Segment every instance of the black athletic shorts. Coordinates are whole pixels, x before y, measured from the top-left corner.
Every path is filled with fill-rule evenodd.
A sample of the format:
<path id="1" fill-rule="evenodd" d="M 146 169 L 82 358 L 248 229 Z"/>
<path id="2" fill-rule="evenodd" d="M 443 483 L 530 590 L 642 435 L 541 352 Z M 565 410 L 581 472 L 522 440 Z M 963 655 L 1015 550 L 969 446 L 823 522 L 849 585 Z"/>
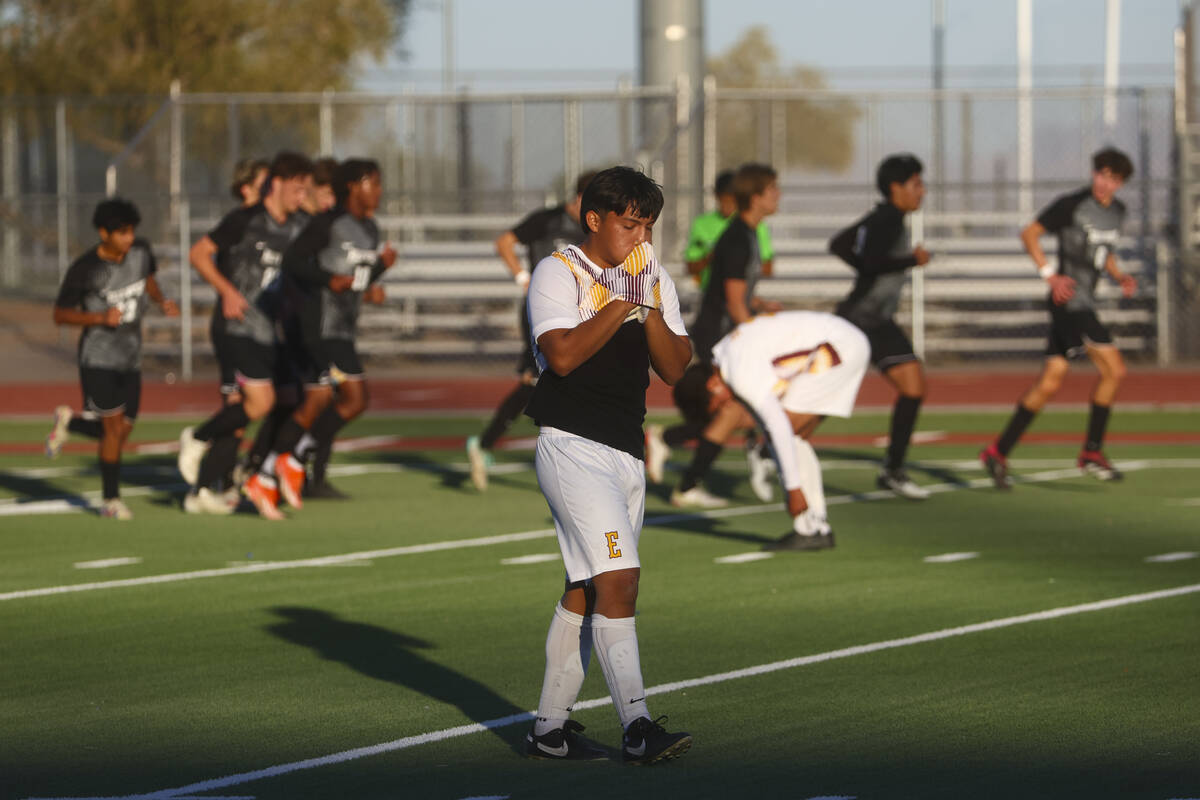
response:
<path id="1" fill-rule="evenodd" d="M 893 320 L 889 319 L 868 328 L 862 328 L 868 339 L 871 350 L 871 360 L 877 369 L 884 372 L 893 367 L 907 362 L 919 360 L 909 339 L 902 329 Z"/>
<path id="2" fill-rule="evenodd" d="M 1086 354 L 1087 345 L 1110 345 L 1114 342 L 1109 331 L 1099 320 L 1094 310 L 1069 311 L 1055 304 L 1051 299 L 1048 303 L 1051 317 L 1051 326 L 1045 355 L 1076 358 Z"/>
<path id="3" fill-rule="evenodd" d="M 248 337 L 223 335 L 217 350 L 221 362 L 222 384 L 224 388 L 227 371 L 233 374 L 235 388 L 241 381 L 258 382 L 272 381 L 274 377 L 278 358 L 275 345 L 266 345 Z"/>
<path id="4" fill-rule="evenodd" d="M 236 376 L 223 329 L 218 324 L 215 315 L 210 324 L 210 335 L 213 346 L 214 356 L 217 362 L 220 376 L 220 382 L 219 391 L 223 398 L 238 393 L 238 388 Z"/>
<path id="5" fill-rule="evenodd" d="M 137 417 L 140 405 L 141 379 L 141 370 L 128 371 L 80 366 L 80 374 L 84 411 L 102 417 L 112 416 L 123 411 L 126 418 L 132 421 Z"/>
<path id="6" fill-rule="evenodd" d="M 322 360 L 325 365 L 325 374 L 319 382 L 325 384 L 330 384 L 335 386 L 345 380 L 361 379 L 366 375 L 353 341 L 346 339 L 326 339 L 321 341 Z"/>

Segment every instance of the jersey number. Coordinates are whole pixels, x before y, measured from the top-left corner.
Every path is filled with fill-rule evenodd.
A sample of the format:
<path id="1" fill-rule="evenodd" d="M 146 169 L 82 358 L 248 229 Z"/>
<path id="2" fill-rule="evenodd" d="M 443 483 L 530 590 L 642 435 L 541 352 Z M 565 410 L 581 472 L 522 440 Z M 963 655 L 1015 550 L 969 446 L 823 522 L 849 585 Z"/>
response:
<path id="1" fill-rule="evenodd" d="M 365 265 L 356 267 L 353 274 L 353 280 L 351 286 L 351 290 L 359 292 L 366 290 L 370 282 L 371 267 Z"/>
<path id="2" fill-rule="evenodd" d="M 263 271 L 260 286 L 263 290 L 270 289 L 276 282 L 280 275 L 280 271 L 278 267 L 266 267 Z"/>
<path id="3" fill-rule="evenodd" d="M 129 323 L 136 322 L 138 318 L 139 304 L 140 297 L 131 297 L 119 301 L 118 306 L 121 311 L 121 323 Z"/>
<path id="4" fill-rule="evenodd" d="M 621 551 L 618 545 L 618 531 L 612 531 L 604 534 L 606 539 L 609 553 L 608 557 L 611 559 L 616 559 L 621 557 Z"/>

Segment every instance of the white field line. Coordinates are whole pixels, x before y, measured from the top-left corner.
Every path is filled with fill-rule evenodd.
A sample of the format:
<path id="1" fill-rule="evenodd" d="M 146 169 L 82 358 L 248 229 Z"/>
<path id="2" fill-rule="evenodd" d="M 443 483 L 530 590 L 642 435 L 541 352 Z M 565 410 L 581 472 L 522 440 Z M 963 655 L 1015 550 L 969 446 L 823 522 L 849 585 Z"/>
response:
<path id="1" fill-rule="evenodd" d="M 74 568 L 79 569 L 103 569 L 121 566 L 135 565 L 142 562 L 142 558 L 138 557 L 116 557 L 91 561 L 77 562 L 73 564 Z"/>
<path id="2" fill-rule="evenodd" d="M 1146 557 L 1144 561 L 1148 563 L 1169 563 L 1179 561 L 1194 559 L 1200 557 L 1200 553 L 1184 551 L 1182 552 L 1175 552 Z"/>
<path id="3" fill-rule="evenodd" d="M 556 536 L 553 528 L 516 533 L 357 552 L 289 561 L 263 562 L 234 567 L 216 568 L 108 581 L 72 584 L 0 593 L 0 601 L 19 600 L 89 591 L 131 587 L 301 568 L 324 567 L 352 562 L 531 540 Z M 645 517 L 645 526 L 661 526 L 700 519 L 718 519 L 783 511 L 782 502 L 703 511 L 683 512 Z M 1078 469 L 1073 467 L 1013 477 L 1015 481 L 1027 483 L 1050 481 L 1079 475 Z M 834 505 L 893 498 L 891 491 L 880 491 L 843 495 L 827 498 L 827 505 Z M 992 485 L 990 478 L 980 478 L 961 484 L 952 483 L 932 484 L 925 487 L 932 493 L 944 493 L 963 489 L 988 487 Z M 1127 472 L 1159 466 L 1160 461 L 1144 460 L 1120 465 Z M 390 471 L 398 465 L 379 465 Z M 1173 460 L 1166 460 L 1166 466 L 1177 466 Z M 5 513 L 0 505 L 0 517 Z"/>
<path id="4" fill-rule="evenodd" d="M 647 697 L 758 676 L 841 659 L 980 633 L 1036 622 L 1048 621 L 1080 614 L 1114 609 L 1126 606 L 1200 593 L 1200 583 L 1008 617 L 856 646 L 653 686 L 646 689 Z M 90 798 L 86 800 L 181 800 L 185 797 L 305 770 L 337 764 L 530 721 L 536 712 L 530 711 L 491 720 L 428 732 L 378 744 L 186 785 L 145 794 L 129 795 L 116 798 Z M 581 710 L 603 707 L 612 703 L 611 698 L 607 696 L 575 703 L 572 709 Z M 81 798 L 26 798 L 26 800 L 85 800 Z"/>
<path id="5" fill-rule="evenodd" d="M 974 559 L 981 555 L 977 552 L 954 552 L 924 557 L 923 561 L 927 563 L 950 563 Z"/>

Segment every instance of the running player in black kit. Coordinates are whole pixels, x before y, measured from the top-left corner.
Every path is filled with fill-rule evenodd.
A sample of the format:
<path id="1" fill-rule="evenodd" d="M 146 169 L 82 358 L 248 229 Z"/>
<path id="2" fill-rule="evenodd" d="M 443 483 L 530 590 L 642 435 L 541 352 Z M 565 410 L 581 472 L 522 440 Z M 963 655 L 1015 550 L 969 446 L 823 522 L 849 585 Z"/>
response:
<path id="1" fill-rule="evenodd" d="M 1126 298 L 1136 292 L 1136 279 L 1122 272 L 1115 253 L 1126 208 L 1114 194 L 1133 173 L 1133 165 L 1125 153 L 1110 147 L 1093 155 L 1092 185 L 1055 199 L 1021 234 L 1022 242 L 1050 291 L 1047 302 L 1051 323 L 1044 367 L 1034 386 L 1027 391 L 1000 437 L 979 454 L 985 468 L 998 488 L 1010 489 L 1006 458 L 1036 414 L 1059 389 L 1072 359 L 1086 354 L 1101 373 L 1093 390 L 1086 437 L 1077 464 L 1084 472 L 1101 480 L 1119 480 L 1122 476 L 1101 452 L 1112 403 L 1127 368 L 1108 330 L 1096 316 L 1095 288 L 1102 270 L 1119 283 Z M 1051 264 L 1040 246 L 1040 237 L 1047 233 L 1058 235 L 1058 265 Z"/>
<path id="2" fill-rule="evenodd" d="M 57 456 L 71 431 L 99 439 L 99 456 L 103 498 L 100 515 L 125 521 L 133 515 L 120 498 L 119 483 L 121 452 L 138 415 L 141 385 L 141 321 L 149 299 L 155 301 L 169 317 L 180 314 L 175 302 L 165 299 L 155 279 L 156 263 L 147 241 L 134 238 L 140 215 L 133 203 L 115 197 L 98 203 L 92 219 L 101 241 L 69 266 L 54 305 L 54 323 L 82 326 L 78 355 L 85 414 L 75 417 L 65 405 L 56 409 L 55 427 L 46 441 L 47 456 Z"/>
<path id="3" fill-rule="evenodd" d="M 848 297 L 838 305 L 837 314 L 854 323 L 867 335 L 871 346 L 871 360 L 898 392 L 891 418 L 889 444 L 883 468 L 877 479 L 877 485 L 907 499 L 924 500 L 930 493 L 912 481 L 904 469 L 906 455 L 921 404 L 926 394 L 926 382 L 922 365 L 909 339 L 893 319 L 909 268 L 925 266 L 931 256 L 921 245 L 913 246 L 904 224 L 905 216 L 919 209 L 925 193 L 921 162 L 912 154 L 896 154 L 884 159 L 877 171 L 877 186 L 884 199 L 868 214 L 831 238 L 829 249 L 857 272 L 854 286 Z"/>

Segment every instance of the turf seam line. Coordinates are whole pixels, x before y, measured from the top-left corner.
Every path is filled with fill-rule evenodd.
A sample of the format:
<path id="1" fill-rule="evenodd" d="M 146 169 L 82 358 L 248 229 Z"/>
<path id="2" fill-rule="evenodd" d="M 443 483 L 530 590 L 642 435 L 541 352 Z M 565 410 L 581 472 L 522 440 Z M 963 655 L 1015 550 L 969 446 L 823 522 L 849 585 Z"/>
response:
<path id="1" fill-rule="evenodd" d="M 1200 593 L 1200 583 L 1183 586 L 1063 607 L 944 629 L 911 636 L 844 648 L 701 677 L 657 685 L 646 689 L 647 697 L 766 674 L 830 661 L 1036 622 Z M 533 720 L 536 712 L 530 711 L 499 718 L 410 736 L 388 742 L 223 777 L 150 793 L 106 798 L 59 798 L 31 797 L 24 800 L 182 800 L 186 796 L 239 785 L 303 770 L 332 765 L 480 732 L 497 729 Z M 571 708 L 576 711 L 601 707 L 612 703 L 610 696 L 576 703 Z"/>

